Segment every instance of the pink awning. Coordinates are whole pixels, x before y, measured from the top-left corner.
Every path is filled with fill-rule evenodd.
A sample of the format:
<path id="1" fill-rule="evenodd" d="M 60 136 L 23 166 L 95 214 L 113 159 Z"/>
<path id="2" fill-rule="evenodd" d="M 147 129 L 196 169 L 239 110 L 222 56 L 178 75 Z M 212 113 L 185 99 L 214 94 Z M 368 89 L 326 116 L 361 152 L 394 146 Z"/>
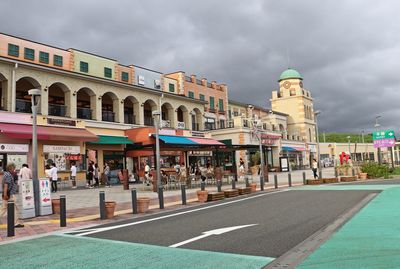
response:
<path id="1" fill-rule="evenodd" d="M 207 145 L 220 145 L 224 146 L 225 144 L 221 142 L 218 141 L 218 140 L 206 138 L 197 138 L 189 137 L 187 138 L 198 144 Z"/>

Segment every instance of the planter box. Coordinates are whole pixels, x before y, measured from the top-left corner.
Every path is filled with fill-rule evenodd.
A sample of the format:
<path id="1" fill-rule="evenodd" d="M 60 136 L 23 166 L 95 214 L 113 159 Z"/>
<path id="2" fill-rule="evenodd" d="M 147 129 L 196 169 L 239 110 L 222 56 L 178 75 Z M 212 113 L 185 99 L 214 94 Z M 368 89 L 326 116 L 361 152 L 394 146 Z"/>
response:
<path id="1" fill-rule="evenodd" d="M 257 188 L 257 184 L 255 183 L 250 183 L 251 192 L 256 192 Z"/>
<path id="2" fill-rule="evenodd" d="M 322 184 L 324 183 L 323 179 L 308 179 L 307 181 L 306 179 L 306 184 L 309 185 L 317 185 Z"/>
<path id="3" fill-rule="evenodd" d="M 338 183 L 339 181 L 339 179 L 337 178 L 324 178 L 323 181 L 325 183 Z"/>
<path id="4" fill-rule="evenodd" d="M 250 194 L 251 192 L 251 187 L 245 187 L 241 188 L 238 188 L 239 195 Z"/>
<path id="5" fill-rule="evenodd" d="M 352 182 L 357 180 L 357 177 L 347 176 L 349 177 L 341 177 L 340 180 L 342 182 Z"/>
<path id="6" fill-rule="evenodd" d="M 137 202 L 138 212 L 141 213 L 146 213 L 148 211 L 150 202 L 150 198 L 144 197 L 139 197 L 141 198 L 137 198 Z"/>
<path id="7" fill-rule="evenodd" d="M 212 193 L 208 193 L 207 197 L 207 201 L 214 201 L 221 200 L 225 198 L 225 193 L 223 192 L 210 192 Z"/>
<path id="8" fill-rule="evenodd" d="M 359 179 L 362 180 L 366 180 L 368 178 L 368 174 L 366 173 L 359 173 Z"/>
<path id="9" fill-rule="evenodd" d="M 53 214 L 60 214 L 60 199 L 52 199 L 52 206 Z"/>
<path id="10" fill-rule="evenodd" d="M 231 189 L 227 190 L 224 190 L 224 194 L 226 198 L 235 197 L 239 195 L 239 193 L 238 189 Z"/>
<path id="11" fill-rule="evenodd" d="M 207 190 L 203 191 L 200 190 L 198 191 L 197 192 L 198 201 L 202 203 L 206 202 L 208 199 L 208 192 Z"/>
<path id="12" fill-rule="evenodd" d="M 116 206 L 116 202 L 112 201 L 107 201 L 105 202 L 106 218 L 109 219 L 110 219 L 114 217 L 115 208 Z"/>

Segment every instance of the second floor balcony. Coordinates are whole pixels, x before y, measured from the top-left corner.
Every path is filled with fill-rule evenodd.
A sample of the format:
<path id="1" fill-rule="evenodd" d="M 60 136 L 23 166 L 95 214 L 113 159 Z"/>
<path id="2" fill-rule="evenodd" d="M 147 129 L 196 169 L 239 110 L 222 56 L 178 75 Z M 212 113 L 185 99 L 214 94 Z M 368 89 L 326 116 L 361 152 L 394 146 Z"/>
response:
<path id="1" fill-rule="evenodd" d="M 192 123 L 192 130 L 195 131 L 200 131 L 200 124 L 198 123 Z"/>
<path id="2" fill-rule="evenodd" d="M 52 116 L 56 116 L 65 117 L 66 115 L 66 107 L 65 105 L 49 104 L 49 107 L 48 114 Z"/>
<path id="3" fill-rule="evenodd" d="M 22 99 L 16 99 L 16 104 L 15 111 L 17 112 L 28 113 L 32 113 L 31 105 L 31 101 L 29 101 Z"/>
<path id="4" fill-rule="evenodd" d="M 152 117 L 145 117 L 144 120 L 144 125 L 147 126 L 154 126 L 154 122 Z"/>
<path id="5" fill-rule="evenodd" d="M 78 107 L 77 110 L 77 118 L 84 119 L 88 119 L 88 120 L 92 119 L 92 110 L 89 108 Z"/>
<path id="6" fill-rule="evenodd" d="M 125 113 L 124 116 L 124 123 L 129 124 L 136 124 L 136 122 L 135 115 L 131 114 L 129 114 Z"/>
<path id="7" fill-rule="evenodd" d="M 104 111 L 103 109 L 102 114 L 102 121 L 111 122 L 115 122 L 115 113 L 111 111 Z"/>

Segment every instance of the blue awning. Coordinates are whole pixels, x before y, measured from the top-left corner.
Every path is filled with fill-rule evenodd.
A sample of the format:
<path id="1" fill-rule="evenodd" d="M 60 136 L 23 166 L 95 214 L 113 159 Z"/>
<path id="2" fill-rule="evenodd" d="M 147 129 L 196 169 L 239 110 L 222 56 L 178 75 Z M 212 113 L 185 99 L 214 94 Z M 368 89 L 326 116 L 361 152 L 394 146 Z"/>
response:
<path id="1" fill-rule="evenodd" d="M 179 136 L 173 136 L 159 135 L 159 139 L 163 141 L 164 143 L 169 144 L 189 145 L 196 145 L 199 144 L 185 137 Z"/>
<path id="2" fill-rule="evenodd" d="M 289 151 L 290 152 L 297 151 L 295 148 L 291 147 L 283 146 L 282 149 L 282 151 Z"/>

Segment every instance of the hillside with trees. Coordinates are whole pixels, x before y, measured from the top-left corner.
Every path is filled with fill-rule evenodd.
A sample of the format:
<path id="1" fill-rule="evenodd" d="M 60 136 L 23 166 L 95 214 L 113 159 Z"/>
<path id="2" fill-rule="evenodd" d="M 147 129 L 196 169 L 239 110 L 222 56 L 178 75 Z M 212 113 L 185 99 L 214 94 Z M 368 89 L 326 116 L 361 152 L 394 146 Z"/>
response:
<path id="1" fill-rule="evenodd" d="M 348 143 L 348 138 L 346 137 L 350 136 L 350 142 L 353 143 L 357 142 L 358 143 L 362 143 L 362 136 L 360 132 L 360 134 L 348 133 L 320 133 L 319 137 L 319 141 L 321 142 L 344 143 Z M 364 134 L 364 142 L 367 143 L 371 143 L 373 142 L 372 135 L 373 134 Z"/>

